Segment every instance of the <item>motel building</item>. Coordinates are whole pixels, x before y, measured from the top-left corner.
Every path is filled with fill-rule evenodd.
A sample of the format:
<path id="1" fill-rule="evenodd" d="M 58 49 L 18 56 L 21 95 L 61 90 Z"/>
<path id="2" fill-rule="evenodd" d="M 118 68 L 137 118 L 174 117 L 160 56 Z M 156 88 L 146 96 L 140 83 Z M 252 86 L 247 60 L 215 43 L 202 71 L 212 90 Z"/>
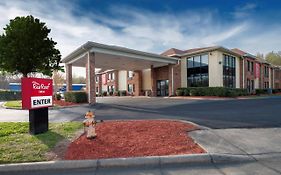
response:
<path id="1" fill-rule="evenodd" d="M 137 96 L 170 96 L 174 95 L 177 88 L 184 87 L 219 87 L 242 88 L 247 89 L 249 93 L 255 93 L 255 89 L 281 88 L 281 68 L 270 64 L 260 59 L 255 56 L 238 49 L 229 49 L 219 46 L 181 50 L 172 48 L 160 54 L 149 53 L 122 47 L 108 45 L 92 42 L 87 42 L 61 60 L 65 63 L 66 71 L 67 91 L 72 91 L 72 67 L 86 67 L 86 90 L 88 94 L 88 101 L 93 105 L 96 101 L 96 95 L 106 92 L 111 94 L 117 91 L 125 91 L 127 94 Z"/>

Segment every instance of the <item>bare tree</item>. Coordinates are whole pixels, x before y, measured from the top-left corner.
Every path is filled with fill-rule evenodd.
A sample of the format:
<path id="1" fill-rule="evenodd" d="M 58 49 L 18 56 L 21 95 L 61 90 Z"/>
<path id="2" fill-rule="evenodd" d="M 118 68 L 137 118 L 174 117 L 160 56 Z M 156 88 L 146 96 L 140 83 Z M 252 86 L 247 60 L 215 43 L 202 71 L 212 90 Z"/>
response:
<path id="1" fill-rule="evenodd" d="M 62 87 L 65 82 L 65 78 L 63 73 L 56 71 L 53 72 L 52 80 L 53 78 L 54 92 L 55 93 L 60 89 L 58 88 Z"/>

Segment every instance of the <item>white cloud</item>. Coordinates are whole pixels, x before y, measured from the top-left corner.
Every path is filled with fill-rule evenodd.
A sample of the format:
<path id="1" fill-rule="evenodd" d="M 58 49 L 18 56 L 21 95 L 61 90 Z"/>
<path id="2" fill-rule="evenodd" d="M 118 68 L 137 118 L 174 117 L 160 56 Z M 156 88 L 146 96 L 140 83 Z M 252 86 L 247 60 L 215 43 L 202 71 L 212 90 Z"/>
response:
<path id="1" fill-rule="evenodd" d="M 107 44 L 124 46 L 130 48 L 157 53 L 159 53 L 171 47 L 175 47 L 181 49 L 214 45 L 222 45 L 230 48 L 235 47 L 246 49 L 255 53 L 259 51 L 264 52 L 268 52 L 274 49 L 280 50 L 281 41 L 276 39 L 280 34 L 280 26 L 272 30 L 260 31 L 255 28 L 256 23 L 246 17 L 246 13 L 256 8 L 256 4 L 247 4 L 242 7 L 236 8 L 235 12 L 233 12 L 236 17 L 243 17 L 238 20 L 228 21 L 222 20 L 216 9 L 203 9 L 195 11 L 190 10 L 178 13 L 158 13 L 130 7 L 122 6 L 112 6 L 108 8 L 111 12 L 110 17 L 97 11 L 79 11 L 79 7 L 69 1 L 16 1 L 9 0 L 0 2 L 0 28 L 2 28 L 12 19 L 17 16 L 29 15 L 33 15 L 46 23 L 48 27 L 52 29 L 51 36 L 54 40 L 58 42 L 57 46 L 64 57 L 81 45 L 88 41 L 93 41 Z M 79 12 L 79 16 L 74 15 L 74 12 Z"/>
<path id="2" fill-rule="evenodd" d="M 238 19 L 242 19 L 250 16 L 251 12 L 252 12 L 257 8 L 257 4 L 251 3 L 247 3 L 243 6 L 240 6 L 236 7 L 235 11 L 233 13 L 234 17 Z"/>

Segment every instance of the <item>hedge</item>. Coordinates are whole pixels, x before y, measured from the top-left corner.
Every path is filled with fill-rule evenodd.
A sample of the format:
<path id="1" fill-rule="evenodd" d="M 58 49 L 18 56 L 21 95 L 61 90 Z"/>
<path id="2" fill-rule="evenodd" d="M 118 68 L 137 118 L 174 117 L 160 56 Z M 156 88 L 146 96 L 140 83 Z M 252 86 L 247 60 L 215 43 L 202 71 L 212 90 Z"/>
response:
<path id="1" fill-rule="evenodd" d="M 226 97 L 230 97 L 243 96 L 248 95 L 247 90 L 245 89 L 234 88 L 218 87 L 190 87 L 186 88 L 178 88 L 176 91 L 176 95 L 179 96 L 213 96 Z"/>
<path id="2" fill-rule="evenodd" d="M 66 102 L 80 103 L 84 103 L 88 102 L 87 93 L 83 91 L 67 91 L 69 92 L 65 92 L 64 97 Z"/>
<path id="3" fill-rule="evenodd" d="M 0 90 L 0 100 L 6 101 L 13 100 L 21 100 L 21 92 L 19 91 L 9 91 L 5 90 L 5 91 Z"/>
<path id="4" fill-rule="evenodd" d="M 272 92 L 275 93 L 281 93 L 281 89 L 273 89 Z"/>
<path id="5" fill-rule="evenodd" d="M 268 93 L 267 89 L 256 89 L 255 92 L 256 90 L 256 95 L 264 94 L 268 94 Z"/>
<path id="6" fill-rule="evenodd" d="M 281 93 L 281 89 L 256 89 L 256 95 L 265 94 L 271 94 L 271 91 L 273 94 L 277 93 Z"/>

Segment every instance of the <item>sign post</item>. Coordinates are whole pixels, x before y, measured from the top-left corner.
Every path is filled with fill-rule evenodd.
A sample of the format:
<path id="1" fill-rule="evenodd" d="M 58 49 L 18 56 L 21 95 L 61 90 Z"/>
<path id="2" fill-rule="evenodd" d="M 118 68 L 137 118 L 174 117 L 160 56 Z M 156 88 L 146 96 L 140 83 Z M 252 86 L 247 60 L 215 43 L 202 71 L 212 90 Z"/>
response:
<path id="1" fill-rule="evenodd" d="M 23 78 L 21 79 L 22 91 L 22 109 L 28 109 L 29 111 L 29 130 L 30 134 L 37 135 L 35 134 L 43 133 L 48 131 L 48 107 L 52 106 L 53 104 L 53 90 L 52 79 L 32 78 Z"/>

